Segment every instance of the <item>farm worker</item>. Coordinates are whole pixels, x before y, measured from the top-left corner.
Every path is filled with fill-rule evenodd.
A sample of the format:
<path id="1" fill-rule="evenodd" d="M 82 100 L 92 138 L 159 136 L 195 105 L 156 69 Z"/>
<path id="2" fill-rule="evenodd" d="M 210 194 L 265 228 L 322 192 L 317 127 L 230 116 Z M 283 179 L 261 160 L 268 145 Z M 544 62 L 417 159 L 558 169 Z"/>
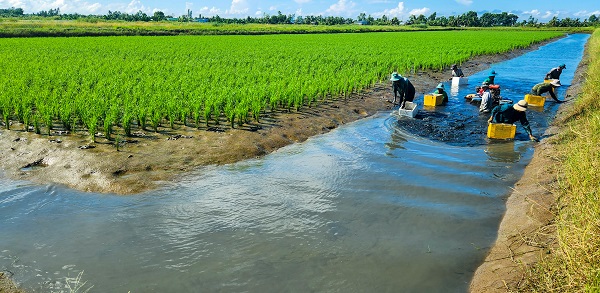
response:
<path id="1" fill-rule="evenodd" d="M 452 71 L 452 77 L 464 77 L 464 75 L 461 69 L 455 64 L 454 63 L 451 67 Z"/>
<path id="2" fill-rule="evenodd" d="M 558 100 L 555 94 L 553 89 L 561 86 L 560 81 L 557 79 L 553 79 L 552 82 L 548 83 L 540 83 L 535 85 L 531 90 L 531 94 L 535 95 L 540 96 L 544 93 L 548 92 L 553 99 L 558 103 L 560 103 L 563 101 Z"/>
<path id="3" fill-rule="evenodd" d="M 413 85 L 408 78 L 402 76 L 396 72 L 393 72 L 390 80 L 392 81 L 392 88 L 394 93 L 394 97 L 393 104 L 396 104 L 396 100 L 398 97 L 400 108 L 404 108 L 406 101 L 413 102 L 415 94 L 415 89 Z"/>
<path id="4" fill-rule="evenodd" d="M 551 69 L 546 75 L 544 79 L 546 80 L 553 79 L 559 79 L 563 69 L 566 69 L 566 65 L 564 64 L 560 64 L 559 66 Z"/>
<path id="5" fill-rule="evenodd" d="M 448 102 L 448 98 L 447 91 L 446 93 L 444 87 L 443 83 L 439 83 L 436 88 L 436 92 L 435 90 L 433 94 L 441 94 L 443 95 L 443 99 L 442 104 L 444 105 Z"/>
<path id="6" fill-rule="evenodd" d="M 489 73 L 488 78 L 487 78 L 483 81 L 488 83 L 488 85 L 494 85 L 495 83 L 495 76 L 498 74 L 494 71 L 496 70 L 493 70 Z"/>
<path id="7" fill-rule="evenodd" d="M 497 106 L 492 109 L 490 118 L 488 119 L 488 123 L 503 123 L 512 124 L 519 121 L 528 134 L 530 139 L 537 141 L 539 140 L 533 136 L 529 123 L 526 116 L 526 112 L 528 104 L 525 100 L 521 100 L 516 104 L 512 104 L 508 103 Z"/>
<path id="8" fill-rule="evenodd" d="M 481 86 L 482 91 L 481 98 L 481 102 L 479 112 L 482 113 L 489 113 L 492 109 L 493 99 L 491 93 L 489 89 L 489 85 L 485 82 L 483 82 Z"/>

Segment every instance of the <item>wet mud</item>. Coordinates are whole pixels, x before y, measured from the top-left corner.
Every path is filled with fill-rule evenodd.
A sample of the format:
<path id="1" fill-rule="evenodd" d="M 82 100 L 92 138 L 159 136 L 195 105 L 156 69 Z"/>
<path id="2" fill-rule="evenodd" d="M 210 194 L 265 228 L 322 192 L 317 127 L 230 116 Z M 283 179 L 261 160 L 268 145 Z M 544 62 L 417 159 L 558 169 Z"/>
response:
<path id="1" fill-rule="evenodd" d="M 486 144 L 489 141 L 486 139 L 487 125 L 487 117 L 483 115 L 471 115 L 459 113 L 447 113 L 423 110 L 419 112 L 415 118 L 399 117 L 397 124 L 399 128 L 414 135 L 456 146 L 473 146 Z"/>

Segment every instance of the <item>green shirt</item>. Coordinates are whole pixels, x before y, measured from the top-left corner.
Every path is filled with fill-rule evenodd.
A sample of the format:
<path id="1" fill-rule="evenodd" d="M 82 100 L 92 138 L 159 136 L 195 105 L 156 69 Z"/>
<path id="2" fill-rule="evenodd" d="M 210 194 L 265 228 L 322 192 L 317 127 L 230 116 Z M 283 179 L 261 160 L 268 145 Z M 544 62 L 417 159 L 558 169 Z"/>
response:
<path id="1" fill-rule="evenodd" d="M 447 92 L 443 91 L 442 89 L 441 93 L 439 89 L 436 89 L 433 94 L 441 94 L 443 95 L 443 99 L 442 104 L 446 104 L 448 101 L 448 97 Z"/>
<path id="2" fill-rule="evenodd" d="M 553 99 L 557 101 L 559 101 L 558 100 L 553 90 L 554 86 L 550 83 L 538 83 L 532 88 L 531 93 L 535 95 L 540 96 L 545 93 L 548 92 Z"/>

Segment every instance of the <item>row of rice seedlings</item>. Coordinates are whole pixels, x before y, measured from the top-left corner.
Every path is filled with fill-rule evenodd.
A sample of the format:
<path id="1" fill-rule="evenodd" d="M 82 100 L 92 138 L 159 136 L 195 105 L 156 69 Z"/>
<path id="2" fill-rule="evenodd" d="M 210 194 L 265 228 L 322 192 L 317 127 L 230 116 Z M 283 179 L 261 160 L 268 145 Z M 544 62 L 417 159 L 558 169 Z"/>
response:
<path id="1" fill-rule="evenodd" d="M 187 125 L 190 119 L 197 128 L 219 122 L 224 117 L 231 127 L 241 126 L 253 120 L 260 121 L 261 113 L 278 109 L 297 110 L 329 97 L 347 97 L 386 79 L 391 71 L 406 72 L 411 69 L 439 69 L 478 54 L 497 53 L 559 35 L 555 32 L 481 31 L 453 31 L 448 32 L 375 33 L 369 34 L 245 36 L 122 37 L 92 38 L 60 38 L 0 39 L 0 52 L 4 57 L 0 62 L 1 81 L 0 110 L 3 122 L 8 130 L 11 120 L 22 122 L 26 131 L 33 125 L 34 131 L 41 133 L 42 126 L 50 133 L 56 123 L 65 129 L 75 131 L 77 126 L 87 129 L 93 142 L 97 130 L 101 128 L 109 139 L 115 126 L 122 127 L 126 136 L 130 134 L 133 126 L 156 131 L 164 125 L 175 129 L 178 124 Z M 495 42 L 480 42 L 481 39 L 495 39 Z"/>

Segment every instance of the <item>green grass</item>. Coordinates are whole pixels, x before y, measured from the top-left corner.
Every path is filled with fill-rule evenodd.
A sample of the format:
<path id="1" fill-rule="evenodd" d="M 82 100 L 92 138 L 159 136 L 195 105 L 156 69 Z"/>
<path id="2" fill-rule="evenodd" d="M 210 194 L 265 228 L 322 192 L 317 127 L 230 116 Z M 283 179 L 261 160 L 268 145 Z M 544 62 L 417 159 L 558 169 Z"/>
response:
<path id="1" fill-rule="evenodd" d="M 590 61 L 582 94 L 569 114 L 560 122 L 565 124 L 557 148 L 560 161 L 557 165 L 559 169 L 559 197 L 555 221 L 556 231 L 556 245 L 552 247 L 550 254 L 529 270 L 523 291 L 536 292 L 600 292 L 600 98 L 600 30 L 596 30 L 589 43 Z"/>

